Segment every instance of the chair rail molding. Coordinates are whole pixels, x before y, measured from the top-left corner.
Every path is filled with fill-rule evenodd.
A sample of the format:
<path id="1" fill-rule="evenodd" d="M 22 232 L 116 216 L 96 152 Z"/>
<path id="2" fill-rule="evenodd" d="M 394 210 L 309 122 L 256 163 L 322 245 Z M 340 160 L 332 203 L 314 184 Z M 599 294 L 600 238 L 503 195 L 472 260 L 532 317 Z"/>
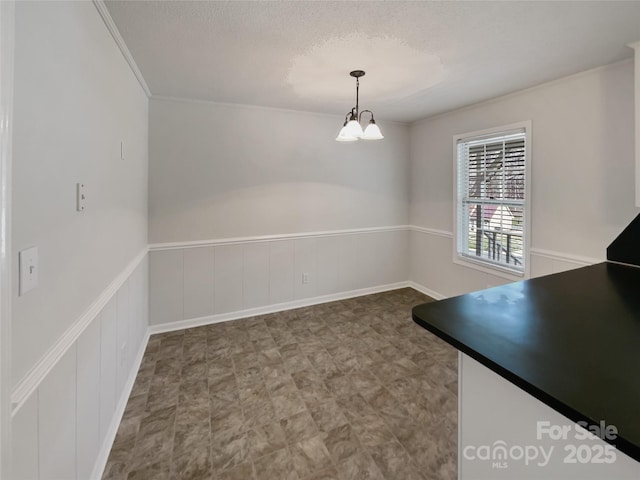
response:
<path id="1" fill-rule="evenodd" d="M 453 232 L 445 230 L 431 228 L 414 225 L 410 225 L 408 230 L 412 231 L 427 234 L 448 238 L 453 238 Z"/>
<path id="2" fill-rule="evenodd" d="M 118 291 L 140 264 L 147 254 L 149 249 L 144 248 L 125 268 L 105 289 L 89 307 L 65 332 L 48 350 L 20 381 L 11 394 L 12 416 L 16 414 L 25 402 L 38 387 L 60 359 L 75 343 L 84 331 L 109 301 Z"/>
<path id="3" fill-rule="evenodd" d="M 149 251 L 193 248 L 211 246 L 242 244 L 250 243 L 274 241 L 320 237 L 373 233 L 389 232 L 396 231 L 407 231 L 411 227 L 408 225 L 398 225 L 394 226 L 370 227 L 361 228 L 307 232 L 266 235 L 249 236 L 243 237 L 225 237 L 216 239 L 196 240 L 176 242 L 154 243 L 149 245 Z"/>
<path id="4" fill-rule="evenodd" d="M 576 264 L 582 266 L 587 266 L 606 261 L 604 258 L 600 259 L 584 256 L 571 254 L 550 250 L 535 248 L 530 248 L 530 254 L 532 255 L 549 258 L 553 260 L 558 260 Z"/>

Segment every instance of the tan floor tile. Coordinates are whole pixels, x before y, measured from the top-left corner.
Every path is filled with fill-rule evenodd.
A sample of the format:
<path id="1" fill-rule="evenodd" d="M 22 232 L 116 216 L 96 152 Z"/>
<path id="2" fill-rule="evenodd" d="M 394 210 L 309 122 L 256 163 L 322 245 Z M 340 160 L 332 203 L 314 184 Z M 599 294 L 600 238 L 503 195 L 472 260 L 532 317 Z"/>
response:
<path id="1" fill-rule="evenodd" d="M 418 480 L 425 480 L 415 467 L 413 462 L 401 445 L 396 441 L 385 443 L 371 448 L 371 455 L 374 460 L 385 477 L 389 479 Z"/>
<path id="2" fill-rule="evenodd" d="M 255 471 L 257 480 L 299 480 L 299 477 L 294 468 L 292 457 L 287 448 L 282 449 L 267 455 L 254 462 Z"/>
<path id="3" fill-rule="evenodd" d="M 237 433 L 233 431 L 221 432 L 212 436 L 211 445 L 211 463 L 214 470 L 221 470 L 231 468 L 248 461 L 248 439 L 245 432 Z"/>
<path id="4" fill-rule="evenodd" d="M 306 402 L 308 410 L 320 430 L 325 432 L 337 427 L 344 425 L 348 422 L 344 414 L 334 399 L 328 399 L 330 400 L 310 401 Z"/>
<path id="5" fill-rule="evenodd" d="M 455 480 L 457 473 L 457 351 L 412 322 L 411 307 L 430 299 L 408 288 L 356 298 L 151 336 L 102 478 L 117 480 L 148 478 L 243 480 L 398 480 L 422 479 Z"/>
<path id="6" fill-rule="evenodd" d="M 323 434 L 324 442 L 334 462 L 339 463 L 360 452 L 361 448 L 358 440 L 352 429 L 351 425 L 347 424 L 335 428 Z"/>
<path id="7" fill-rule="evenodd" d="M 285 433 L 279 423 L 273 423 L 253 428 L 247 432 L 249 453 L 251 458 L 255 460 L 265 455 L 285 447 L 287 443 Z"/>
<path id="8" fill-rule="evenodd" d="M 295 470 L 301 478 L 311 476 L 314 472 L 323 471 L 332 467 L 332 462 L 329 453 L 324 443 L 321 434 L 314 437 L 308 438 L 295 443 L 289 446 Z"/>
<path id="9" fill-rule="evenodd" d="M 318 429 L 310 414 L 305 410 L 290 417 L 280 420 L 280 425 L 284 431 L 289 444 L 295 443 L 301 440 L 315 436 L 319 433 Z"/>
<path id="10" fill-rule="evenodd" d="M 341 479 L 335 467 L 329 467 L 328 469 L 321 471 L 313 473 L 308 476 L 303 478 L 302 480 L 341 480 Z"/>
<path id="11" fill-rule="evenodd" d="M 225 470 L 217 471 L 213 478 L 213 479 L 218 480 L 251 480 L 255 479 L 253 463 L 242 463 L 232 468 Z"/>
<path id="12" fill-rule="evenodd" d="M 172 477 L 182 480 L 193 480 L 208 479 L 213 472 L 210 457 L 210 453 L 208 448 L 195 448 L 190 451 L 177 455 L 172 458 Z"/>
<path id="13" fill-rule="evenodd" d="M 299 413 L 306 411 L 306 407 L 298 392 L 296 391 L 290 391 L 277 394 L 271 396 L 272 403 L 274 408 L 275 414 L 277 419 L 287 418 Z"/>
<path id="14" fill-rule="evenodd" d="M 167 461 L 162 461 L 147 466 L 135 469 L 129 472 L 126 480 L 147 480 L 152 478 L 155 480 L 171 480 L 170 471 L 170 463 Z"/>
<path id="15" fill-rule="evenodd" d="M 340 480 L 385 480 L 380 470 L 372 458 L 369 455 L 359 452 L 349 457 L 337 465 L 338 472 Z"/>
<path id="16" fill-rule="evenodd" d="M 388 442 L 394 439 L 394 435 L 391 431 L 388 426 L 381 418 L 374 414 L 370 414 L 357 417 L 350 422 L 353 430 L 360 442 L 361 446 L 368 448 L 379 445 L 383 443 Z"/>

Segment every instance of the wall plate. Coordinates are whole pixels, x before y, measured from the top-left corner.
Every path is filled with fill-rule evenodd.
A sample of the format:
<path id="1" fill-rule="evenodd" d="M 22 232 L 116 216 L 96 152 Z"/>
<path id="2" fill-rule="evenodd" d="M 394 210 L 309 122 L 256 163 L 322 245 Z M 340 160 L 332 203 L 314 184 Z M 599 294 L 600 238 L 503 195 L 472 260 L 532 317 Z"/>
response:
<path id="1" fill-rule="evenodd" d="M 34 288 L 38 285 L 38 251 L 37 247 L 31 247 L 31 248 L 23 250 L 19 252 L 19 295 L 21 296 Z"/>

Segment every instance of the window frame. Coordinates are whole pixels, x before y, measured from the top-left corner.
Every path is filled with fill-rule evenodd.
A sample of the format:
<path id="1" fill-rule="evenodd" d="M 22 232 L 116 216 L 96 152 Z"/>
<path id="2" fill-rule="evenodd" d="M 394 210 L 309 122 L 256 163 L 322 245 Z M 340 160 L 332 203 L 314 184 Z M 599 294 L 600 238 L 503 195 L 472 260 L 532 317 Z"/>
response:
<path id="1" fill-rule="evenodd" d="M 530 252 L 531 212 L 531 175 L 532 153 L 531 142 L 532 122 L 529 120 L 496 127 L 460 134 L 453 135 L 453 241 L 452 249 L 454 264 L 477 270 L 485 273 L 515 281 L 530 277 Z M 458 175 L 458 143 L 465 140 L 470 140 L 476 137 L 485 137 L 497 136 L 518 129 L 523 129 L 525 136 L 525 181 L 523 239 L 523 249 L 524 271 L 520 272 L 501 265 L 479 259 L 475 259 L 468 256 L 461 255 L 458 251 L 459 239 L 459 197 L 458 186 L 459 182 Z"/>

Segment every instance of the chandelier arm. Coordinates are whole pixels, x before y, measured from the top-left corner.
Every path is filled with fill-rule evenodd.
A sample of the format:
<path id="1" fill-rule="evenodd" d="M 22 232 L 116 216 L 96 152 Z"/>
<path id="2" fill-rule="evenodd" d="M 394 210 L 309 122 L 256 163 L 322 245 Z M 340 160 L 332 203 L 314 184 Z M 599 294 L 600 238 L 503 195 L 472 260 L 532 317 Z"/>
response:
<path id="1" fill-rule="evenodd" d="M 362 115 L 367 112 L 371 114 L 371 123 L 375 123 L 373 111 L 366 109 L 359 113 L 358 121 L 361 122 Z"/>

